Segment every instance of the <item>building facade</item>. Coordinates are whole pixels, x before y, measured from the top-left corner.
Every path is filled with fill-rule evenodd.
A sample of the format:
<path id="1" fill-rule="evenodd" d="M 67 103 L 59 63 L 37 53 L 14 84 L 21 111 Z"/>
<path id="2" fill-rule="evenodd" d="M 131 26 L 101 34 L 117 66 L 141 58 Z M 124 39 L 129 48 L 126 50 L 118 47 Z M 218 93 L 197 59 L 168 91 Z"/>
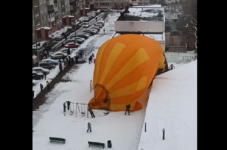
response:
<path id="1" fill-rule="evenodd" d="M 40 39 L 40 40 L 48 38 L 48 34 L 49 34 L 61 28 L 65 25 L 71 25 L 71 20 L 75 18 L 78 18 L 80 15 L 80 8 L 82 8 L 86 6 L 85 2 L 87 2 L 88 7 L 89 5 L 89 1 L 83 0 L 33 0 L 32 7 L 32 32 L 33 42 L 34 42 Z M 77 1 L 77 6 L 75 5 L 76 3 Z"/>
<path id="2" fill-rule="evenodd" d="M 94 8 L 99 9 L 124 9 L 126 5 L 127 6 L 129 4 L 129 0 L 93 0 L 89 2 L 91 3 L 89 4 L 92 4 Z"/>

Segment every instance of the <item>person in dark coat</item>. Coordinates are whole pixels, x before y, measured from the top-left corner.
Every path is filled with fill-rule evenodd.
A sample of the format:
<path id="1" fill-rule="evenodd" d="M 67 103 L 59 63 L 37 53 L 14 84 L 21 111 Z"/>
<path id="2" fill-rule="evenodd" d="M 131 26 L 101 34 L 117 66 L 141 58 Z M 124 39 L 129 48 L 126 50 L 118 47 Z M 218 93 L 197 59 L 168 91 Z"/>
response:
<path id="1" fill-rule="evenodd" d="M 59 69 L 62 74 L 62 63 L 59 63 Z"/>
<path id="2" fill-rule="evenodd" d="M 66 107 L 66 106 L 64 102 L 63 105 L 63 111 L 65 117 Z"/>
<path id="3" fill-rule="evenodd" d="M 105 29 L 103 29 L 104 35 L 105 33 Z"/>
<path id="4" fill-rule="evenodd" d="M 84 53 L 80 52 L 80 56 L 82 59 L 83 54 Z"/>
<path id="5" fill-rule="evenodd" d="M 66 101 L 67 103 L 67 107 L 68 111 L 70 108 L 70 104 L 71 102 L 70 101 Z"/>
<path id="6" fill-rule="evenodd" d="M 130 115 L 130 111 L 129 113 L 130 108 L 130 104 L 129 102 L 127 106 L 126 104 L 126 109 L 125 116 L 127 111 L 129 116 Z"/>
<path id="7" fill-rule="evenodd" d="M 78 63 L 78 59 L 79 59 L 78 55 L 75 56 L 76 64 Z"/>
<path id="8" fill-rule="evenodd" d="M 70 49 L 68 47 L 67 54 L 70 55 Z"/>
<path id="9" fill-rule="evenodd" d="M 32 89 L 32 101 L 34 98 L 34 91 Z"/>
<path id="10" fill-rule="evenodd" d="M 90 56 L 89 59 L 89 65 L 92 61 L 92 56 Z"/>
<path id="11" fill-rule="evenodd" d="M 95 118 L 95 116 L 91 108 L 89 107 L 88 106 L 88 110 L 90 113 L 92 118 Z"/>
<path id="12" fill-rule="evenodd" d="M 90 122 L 88 122 L 88 126 L 87 133 L 90 129 L 90 132 L 93 132 L 91 130 L 91 126 Z"/>
<path id="13" fill-rule="evenodd" d="M 74 58 L 71 58 L 71 63 L 73 66 L 74 62 Z"/>
<path id="14" fill-rule="evenodd" d="M 46 72 L 45 71 L 43 72 L 44 78 L 46 81 Z"/>
<path id="15" fill-rule="evenodd" d="M 68 63 L 70 67 L 71 65 L 71 57 L 69 55 L 68 59 Z"/>
<path id="16" fill-rule="evenodd" d="M 170 66 L 171 71 L 172 70 L 176 68 L 175 67 L 172 63 Z"/>
<path id="17" fill-rule="evenodd" d="M 92 52 L 92 58 L 94 58 L 94 54 Z"/>
<path id="18" fill-rule="evenodd" d="M 42 93 L 43 87 L 43 86 L 40 82 L 40 87 Z"/>
<path id="19" fill-rule="evenodd" d="M 47 88 L 50 89 L 50 86 L 48 81 L 46 81 Z"/>

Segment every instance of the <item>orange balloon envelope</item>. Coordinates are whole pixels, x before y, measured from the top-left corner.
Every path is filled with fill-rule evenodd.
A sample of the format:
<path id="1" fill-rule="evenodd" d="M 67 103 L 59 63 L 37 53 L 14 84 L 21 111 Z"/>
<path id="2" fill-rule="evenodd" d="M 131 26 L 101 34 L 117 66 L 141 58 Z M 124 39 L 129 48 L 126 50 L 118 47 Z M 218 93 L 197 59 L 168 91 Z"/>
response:
<path id="1" fill-rule="evenodd" d="M 149 86 L 151 82 L 155 75 L 167 71 L 167 63 L 161 47 L 159 43 L 151 38 L 141 35 L 127 34 L 125 35 L 121 35 L 111 39 L 104 43 L 99 49 L 96 57 L 95 64 L 93 79 L 94 97 L 90 100 L 89 105 L 91 108 L 104 109 L 115 111 L 125 111 L 127 105 L 129 102 L 131 106 L 130 111 L 140 110 L 142 106 L 137 100 L 145 91 Z"/>

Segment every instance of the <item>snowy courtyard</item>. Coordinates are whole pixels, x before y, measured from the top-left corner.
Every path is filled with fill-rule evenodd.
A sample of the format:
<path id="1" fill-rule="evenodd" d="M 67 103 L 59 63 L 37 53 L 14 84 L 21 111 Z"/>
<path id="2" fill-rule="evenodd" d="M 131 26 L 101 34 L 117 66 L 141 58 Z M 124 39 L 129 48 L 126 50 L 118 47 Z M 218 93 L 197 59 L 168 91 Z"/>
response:
<path id="1" fill-rule="evenodd" d="M 74 103 L 71 107 L 75 113 L 71 116 L 68 109 L 64 117 L 63 108 L 63 102 L 68 101 L 75 103 L 88 103 L 94 95 L 94 90 L 90 91 L 90 82 L 93 78 L 94 67 L 94 63 L 86 63 L 78 65 L 78 68 L 73 69 L 64 76 L 63 79 L 71 80 L 68 82 L 58 82 L 46 97 L 46 103 L 39 107 L 39 109 L 33 112 L 33 150 L 82 150 L 103 149 L 102 147 L 94 146 L 89 147 L 88 141 L 104 143 L 107 150 L 107 141 L 111 139 L 113 150 L 193 150 L 197 149 L 197 60 L 186 64 L 167 63 L 175 65 L 175 69 L 155 77 L 152 87 L 149 89 L 140 97 L 139 102 L 143 105 L 143 109 L 138 111 L 132 112 L 128 115 L 124 115 L 124 112 L 110 112 L 106 115 L 104 115 L 105 110 L 100 110 L 94 109 L 95 118 L 91 118 L 90 114 L 87 115 L 87 106 L 79 105 L 79 112 Z M 105 34 L 102 29 L 98 34 L 91 37 L 82 44 L 76 51 L 82 48 L 88 48 L 96 55 L 100 46 L 110 38 L 114 31 L 114 22 L 119 14 L 108 14 L 107 21 L 104 26 Z M 65 144 L 59 143 L 50 143 L 49 137 L 58 137 L 66 139 Z M 46 80 L 50 80 L 56 76 L 59 71 L 58 66 L 50 72 Z M 35 96 L 40 92 L 39 83 L 45 84 L 46 79 L 37 83 L 33 89 L 35 92 Z M 87 123 L 91 122 L 92 132 L 87 132 Z M 162 129 L 165 128 L 166 132 L 165 140 L 162 139 Z M 144 121 L 146 124 L 147 131 L 144 133 Z M 70 55 L 75 57 L 75 51 Z M 80 113 L 85 111 L 85 114 Z M 146 99 L 149 99 L 147 103 Z"/>

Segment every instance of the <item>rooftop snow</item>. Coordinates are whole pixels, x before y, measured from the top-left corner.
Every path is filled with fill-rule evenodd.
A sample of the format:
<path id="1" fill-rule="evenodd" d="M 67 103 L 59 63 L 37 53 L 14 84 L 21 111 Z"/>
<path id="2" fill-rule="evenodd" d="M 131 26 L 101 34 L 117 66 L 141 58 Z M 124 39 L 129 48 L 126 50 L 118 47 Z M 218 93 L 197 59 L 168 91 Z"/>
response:
<path id="1" fill-rule="evenodd" d="M 145 132 L 144 125 L 142 130 L 138 150 L 144 149 L 145 150 L 149 150 L 153 149 L 160 150 L 197 150 L 197 60 L 192 62 L 185 65 L 157 76 L 155 78 L 153 82 L 152 88 L 146 110 L 146 115 L 144 121 L 146 123 L 146 127 L 147 131 Z M 165 130 L 165 140 L 161 139 L 163 138 L 163 127 Z"/>
<path id="2" fill-rule="evenodd" d="M 164 21 L 164 8 L 162 7 L 158 8 L 146 7 L 133 7 L 128 9 L 129 13 L 125 13 L 123 18 L 122 20 L 120 16 L 117 21 Z"/>
<path id="3" fill-rule="evenodd" d="M 142 35 L 152 38 L 157 41 L 165 41 L 165 38 L 163 38 L 163 33 L 154 33 L 150 34 L 140 34 L 138 35 Z M 113 36 L 116 37 L 120 35 L 121 35 L 121 33 L 117 33 Z M 133 34 L 134 33 L 131 33 L 129 34 Z M 139 34 L 137 33 L 136 33 L 135 34 Z"/>

